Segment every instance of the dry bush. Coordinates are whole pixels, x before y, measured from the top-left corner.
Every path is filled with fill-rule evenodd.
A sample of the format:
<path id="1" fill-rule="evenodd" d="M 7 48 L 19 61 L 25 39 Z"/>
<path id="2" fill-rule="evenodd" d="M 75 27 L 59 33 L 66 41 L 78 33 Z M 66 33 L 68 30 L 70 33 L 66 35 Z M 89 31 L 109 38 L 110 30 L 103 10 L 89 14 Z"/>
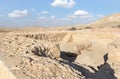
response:
<path id="1" fill-rule="evenodd" d="M 77 30 L 77 28 L 73 27 L 69 28 L 71 29 L 67 29 L 73 31 Z"/>
<path id="2" fill-rule="evenodd" d="M 86 27 L 84 28 L 86 29 L 90 29 L 92 28 L 88 26 Z"/>

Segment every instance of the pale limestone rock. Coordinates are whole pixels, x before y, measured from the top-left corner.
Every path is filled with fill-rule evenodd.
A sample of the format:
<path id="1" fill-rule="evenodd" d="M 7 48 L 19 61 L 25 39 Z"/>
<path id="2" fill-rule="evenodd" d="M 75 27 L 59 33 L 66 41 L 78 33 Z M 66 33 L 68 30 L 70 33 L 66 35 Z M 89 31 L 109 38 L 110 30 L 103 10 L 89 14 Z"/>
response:
<path id="1" fill-rule="evenodd" d="M 0 59 L 0 79 L 17 79 L 9 70 Z"/>
<path id="2" fill-rule="evenodd" d="M 120 78 L 120 74 L 119 76 L 120 72 L 120 39 L 116 39 L 118 40 L 115 40 L 109 44 L 108 45 L 108 51 L 109 57 L 108 61 L 115 71 L 116 73 L 115 74 L 118 79 Z"/>
<path id="3" fill-rule="evenodd" d="M 86 43 L 86 41 L 80 44 L 78 44 L 74 46 L 74 50 L 77 55 L 80 55 L 82 50 L 87 50 L 92 47 L 94 43 L 92 42 L 87 41 Z"/>

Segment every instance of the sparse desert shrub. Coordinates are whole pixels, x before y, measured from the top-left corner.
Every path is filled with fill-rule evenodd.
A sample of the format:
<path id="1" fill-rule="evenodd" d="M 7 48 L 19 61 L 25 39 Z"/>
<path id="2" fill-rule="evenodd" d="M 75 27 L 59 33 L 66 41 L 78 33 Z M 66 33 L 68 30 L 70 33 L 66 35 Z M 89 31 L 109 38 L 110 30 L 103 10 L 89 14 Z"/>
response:
<path id="1" fill-rule="evenodd" d="M 0 28 L 0 32 L 6 33 L 11 31 L 8 30 L 1 30 Z"/>
<path id="2" fill-rule="evenodd" d="M 120 28 L 120 25 L 118 25 L 118 28 Z"/>
<path id="3" fill-rule="evenodd" d="M 79 28 L 79 30 L 82 30 L 84 28 Z"/>
<path id="4" fill-rule="evenodd" d="M 74 27 L 71 27 L 69 30 L 73 31 L 78 29 Z"/>
<path id="5" fill-rule="evenodd" d="M 88 26 L 86 27 L 84 28 L 86 29 L 90 29 L 92 28 Z"/>

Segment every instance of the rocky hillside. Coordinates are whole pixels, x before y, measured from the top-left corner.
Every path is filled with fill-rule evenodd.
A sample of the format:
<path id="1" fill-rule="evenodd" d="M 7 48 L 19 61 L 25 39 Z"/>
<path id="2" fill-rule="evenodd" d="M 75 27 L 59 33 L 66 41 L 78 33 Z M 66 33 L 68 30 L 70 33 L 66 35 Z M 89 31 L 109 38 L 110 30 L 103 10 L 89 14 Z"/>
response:
<path id="1" fill-rule="evenodd" d="M 101 19 L 97 21 L 90 24 L 91 27 L 111 27 L 116 28 L 116 27 L 120 28 L 120 14 L 115 14 L 108 16 L 104 17 Z"/>

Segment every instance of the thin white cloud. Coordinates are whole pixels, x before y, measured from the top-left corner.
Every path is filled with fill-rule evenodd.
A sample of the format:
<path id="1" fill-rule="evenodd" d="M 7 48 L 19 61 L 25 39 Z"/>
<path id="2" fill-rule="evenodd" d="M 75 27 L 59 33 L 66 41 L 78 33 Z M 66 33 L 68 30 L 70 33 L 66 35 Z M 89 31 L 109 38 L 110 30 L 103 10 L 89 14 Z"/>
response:
<path id="1" fill-rule="evenodd" d="M 34 8 L 29 9 L 32 11 L 36 11 L 36 9 Z"/>
<path id="2" fill-rule="evenodd" d="M 40 17 L 37 18 L 41 20 L 43 19 L 46 19 L 46 17 L 42 16 Z"/>
<path id="3" fill-rule="evenodd" d="M 48 14 L 48 11 L 42 11 L 43 14 Z"/>
<path id="4" fill-rule="evenodd" d="M 55 19 L 55 16 L 52 16 L 49 18 L 54 19 Z"/>
<path id="5" fill-rule="evenodd" d="M 93 16 L 93 15 L 88 12 L 89 11 L 82 10 L 78 10 L 76 11 L 64 18 L 61 20 L 67 21 L 71 21 L 77 19 L 84 19 L 88 20 L 94 17 Z"/>
<path id="6" fill-rule="evenodd" d="M 67 18 L 74 19 L 72 18 L 76 18 L 76 16 L 72 15 L 68 15 Z"/>
<path id="7" fill-rule="evenodd" d="M 84 10 L 79 10 L 75 11 L 72 15 L 68 15 L 67 18 L 73 19 L 78 18 L 87 18 L 85 19 L 92 18 L 94 16 L 88 12 Z"/>
<path id="8" fill-rule="evenodd" d="M 23 17 L 28 15 L 28 10 L 14 10 L 14 11 L 8 14 L 8 17 L 14 18 L 18 18 Z"/>
<path id="9" fill-rule="evenodd" d="M 62 21 L 72 21 L 72 19 L 70 18 L 63 18 Z"/>
<path id="10" fill-rule="evenodd" d="M 1 14 L 0 13 L 0 17 L 3 17 L 5 15 Z"/>
<path id="11" fill-rule="evenodd" d="M 78 10 L 74 12 L 73 16 L 75 17 L 84 18 L 88 18 L 93 17 L 90 13 L 84 10 Z"/>
<path id="12" fill-rule="evenodd" d="M 57 18 L 54 16 L 50 16 L 48 17 L 44 16 L 40 16 L 39 15 L 38 20 L 49 20 Z"/>
<path id="13" fill-rule="evenodd" d="M 96 16 L 101 18 L 105 16 L 102 14 L 99 14 Z"/>
<path id="14" fill-rule="evenodd" d="M 75 0 L 54 0 L 54 2 L 50 4 L 52 5 L 50 6 L 57 7 L 61 7 L 70 8 L 74 6 L 75 4 Z"/>

